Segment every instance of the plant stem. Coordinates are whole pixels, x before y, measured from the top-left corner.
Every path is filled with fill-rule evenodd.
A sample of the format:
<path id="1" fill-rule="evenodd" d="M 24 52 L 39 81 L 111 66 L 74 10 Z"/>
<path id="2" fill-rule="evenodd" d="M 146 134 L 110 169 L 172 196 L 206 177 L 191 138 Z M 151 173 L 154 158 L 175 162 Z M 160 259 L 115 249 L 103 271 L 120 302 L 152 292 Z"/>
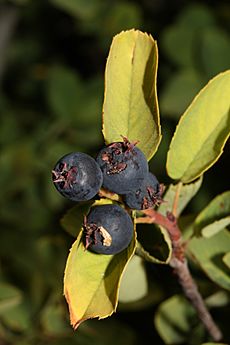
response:
<path id="1" fill-rule="evenodd" d="M 221 331 L 215 323 L 209 311 L 206 306 L 202 297 L 198 290 L 196 283 L 193 279 L 189 270 L 186 258 L 185 257 L 185 251 L 181 236 L 181 232 L 178 226 L 176 218 L 171 212 L 168 212 L 166 216 L 163 215 L 152 209 L 149 209 L 142 212 L 147 216 L 145 217 L 141 217 L 136 219 L 137 223 L 154 223 L 163 226 L 168 232 L 172 242 L 172 256 L 169 263 L 178 277 L 184 293 L 185 295 L 192 304 L 196 311 L 198 316 L 205 327 L 214 341 L 219 342 L 223 337 Z"/>
<path id="2" fill-rule="evenodd" d="M 170 266 L 174 268 L 174 271 L 178 277 L 184 293 L 185 295 L 192 304 L 196 311 L 199 318 L 215 342 L 220 341 L 223 337 L 221 331 L 215 323 L 209 311 L 206 306 L 202 297 L 198 290 L 197 286 L 195 282 L 192 277 L 187 264 L 187 259 L 183 262 L 174 257 L 170 262 Z"/>

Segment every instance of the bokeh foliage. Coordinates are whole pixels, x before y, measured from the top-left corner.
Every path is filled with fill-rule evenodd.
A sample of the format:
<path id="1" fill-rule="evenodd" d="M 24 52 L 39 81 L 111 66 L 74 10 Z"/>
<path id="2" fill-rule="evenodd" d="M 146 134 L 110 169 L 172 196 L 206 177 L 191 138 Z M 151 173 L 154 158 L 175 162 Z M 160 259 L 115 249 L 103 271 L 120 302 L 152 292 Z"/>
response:
<path id="1" fill-rule="evenodd" d="M 0 142 L 1 146 L 0 159 L 1 172 L 0 217 L 1 222 L 0 243 L 0 342 L 14 345 L 53 344 L 57 345 L 72 344 L 141 344 L 144 335 L 162 344 L 154 328 L 153 319 L 156 308 L 161 301 L 168 303 L 179 303 L 180 297 L 169 300 L 173 294 L 181 292 L 169 270 L 146 265 L 148 276 L 148 295 L 139 303 L 122 304 L 116 315 L 105 321 L 89 321 L 81 326 L 76 334 L 70 329 L 67 309 L 62 293 L 62 281 L 65 262 L 73 239 L 62 230 L 59 220 L 72 204 L 57 195 L 51 182 L 50 172 L 57 159 L 68 151 L 79 150 L 93 155 L 103 143 L 101 131 L 101 116 L 103 96 L 103 77 L 106 58 L 113 35 L 123 30 L 135 27 L 151 33 L 158 42 L 160 58 L 158 82 L 163 138 L 159 150 L 151 163 L 153 171 L 163 183 L 167 183 L 168 179 L 164 170 L 168 145 L 178 119 L 196 94 L 214 75 L 229 68 L 230 54 L 229 24 L 230 20 L 230 7 L 225 1 L 196 3 L 183 1 L 142 1 L 64 0 L 15 0 L 7 1 L 1 0 L 0 5 Z M 187 212 L 187 217 L 209 203 L 213 197 L 225 191 L 228 172 L 229 153 L 227 149 L 217 165 L 206 175 L 202 188 Z M 218 288 L 194 268 L 194 272 L 204 295 L 211 295 Z M 215 309 L 216 320 L 227 330 L 228 316 L 226 299 L 221 309 Z M 218 298 L 214 307 L 220 303 Z M 186 225 L 186 216 L 182 221 Z"/>

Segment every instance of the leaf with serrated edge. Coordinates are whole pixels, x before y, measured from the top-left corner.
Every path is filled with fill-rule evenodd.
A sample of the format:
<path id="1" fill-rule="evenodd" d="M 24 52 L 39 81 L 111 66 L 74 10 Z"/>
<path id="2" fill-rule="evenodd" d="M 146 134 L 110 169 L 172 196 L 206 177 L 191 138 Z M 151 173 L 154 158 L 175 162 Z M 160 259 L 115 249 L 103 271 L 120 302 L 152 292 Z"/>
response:
<path id="1" fill-rule="evenodd" d="M 174 184 L 169 185 L 169 186 L 166 192 L 163 197 L 164 202 L 160 204 L 158 208 L 158 212 L 165 215 L 167 211 L 172 211 L 176 193 L 179 193 L 176 211 L 176 216 L 178 217 L 182 212 L 190 201 L 198 191 L 202 183 L 202 177 L 193 183 L 187 184 L 180 184 L 172 185 Z"/>
<path id="2" fill-rule="evenodd" d="M 124 31 L 114 37 L 107 61 L 105 73 L 105 91 L 103 109 L 103 134 L 107 144 L 116 141 L 121 141 L 121 135 L 127 137 L 131 142 L 139 140 L 138 146 L 144 153 L 149 161 L 157 149 L 161 139 L 161 133 L 157 95 L 156 88 L 156 79 L 158 60 L 158 54 L 157 45 L 152 36 L 137 30 L 130 30 Z"/>
<path id="3" fill-rule="evenodd" d="M 230 88 L 230 69 L 227 72 L 221 73 L 211 80 L 200 92 L 195 98 L 182 117 L 179 122 L 170 145 L 167 157 L 167 172 L 171 178 L 187 183 L 192 181 L 203 174 L 207 170 L 215 163 L 223 152 L 223 148 L 229 136 L 230 120 L 230 104 L 229 100 Z"/>
<path id="4" fill-rule="evenodd" d="M 229 225 L 230 221 L 230 191 L 227 191 L 215 197 L 200 213 L 195 220 L 194 227 L 194 231 L 197 236 L 201 235 L 205 237 L 209 237 L 216 234 L 216 233 L 224 228 Z"/>
<path id="5" fill-rule="evenodd" d="M 118 297 L 118 292 L 121 276 L 129 260 L 133 255 L 135 248 L 135 236 L 127 249 L 116 255 L 107 255 L 97 254 L 85 249 L 85 248 L 82 242 L 82 232 L 81 232 L 71 248 L 67 261 L 64 278 L 64 294 L 69 306 L 70 317 L 71 325 L 76 329 L 80 324 L 82 322 L 90 318 L 104 318 L 111 315 L 116 310 Z"/>

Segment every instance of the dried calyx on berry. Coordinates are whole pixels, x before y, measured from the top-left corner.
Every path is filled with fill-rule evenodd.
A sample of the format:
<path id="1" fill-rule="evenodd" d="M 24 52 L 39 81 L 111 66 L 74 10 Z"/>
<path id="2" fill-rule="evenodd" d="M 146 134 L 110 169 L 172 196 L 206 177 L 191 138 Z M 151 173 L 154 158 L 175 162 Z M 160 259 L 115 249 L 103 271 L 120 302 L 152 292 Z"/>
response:
<path id="1" fill-rule="evenodd" d="M 127 248 L 132 239 L 133 235 L 133 225 L 132 220 L 128 213 L 124 209 L 119 206 L 115 204 L 109 204 L 107 205 L 95 206 L 90 210 L 89 214 L 85 218 L 83 226 L 84 228 L 84 235 L 85 247 L 96 253 L 101 254 L 116 254 Z"/>
<path id="2" fill-rule="evenodd" d="M 142 210 L 154 207 L 155 205 L 159 205 L 162 201 L 162 194 L 164 189 L 163 185 L 159 184 L 159 183 L 156 177 L 151 173 L 149 173 L 147 178 L 146 178 L 141 186 L 141 187 L 134 191 L 127 193 L 124 197 L 124 201 L 130 209 Z"/>
<path id="3" fill-rule="evenodd" d="M 95 160 L 87 154 L 79 152 L 75 152 L 66 155 L 61 158 L 56 164 L 52 172 L 52 176 L 53 182 L 56 188 L 60 194 L 69 199 L 75 201 L 84 201 L 89 200 L 95 196 L 98 192 L 102 185 L 102 179 L 103 181 L 102 173 L 99 166 Z"/>
<path id="4" fill-rule="evenodd" d="M 96 159 L 102 171 L 103 175 L 103 187 L 115 193 L 122 195 L 135 190 L 140 187 L 142 183 L 147 176 L 148 172 L 148 163 L 146 158 L 144 154 L 140 149 L 136 147 L 137 142 L 133 143 L 130 143 L 127 138 L 123 137 L 123 142 L 115 142 L 103 148 L 99 153 Z"/>

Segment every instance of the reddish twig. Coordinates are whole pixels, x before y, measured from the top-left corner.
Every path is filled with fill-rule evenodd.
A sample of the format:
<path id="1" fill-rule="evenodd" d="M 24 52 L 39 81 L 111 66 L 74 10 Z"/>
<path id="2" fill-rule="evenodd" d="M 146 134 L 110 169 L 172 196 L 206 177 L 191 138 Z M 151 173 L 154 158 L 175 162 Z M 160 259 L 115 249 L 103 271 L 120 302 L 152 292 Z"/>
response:
<path id="1" fill-rule="evenodd" d="M 181 232 L 178 226 L 176 217 L 170 212 L 165 216 L 152 209 L 149 209 L 142 212 L 147 216 L 145 217 L 141 217 L 136 219 L 137 223 L 154 223 L 159 225 L 163 227 L 168 231 L 170 238 L 172 242 L 172 256 L 169 264 L 174 270 L 174 271 L 178 277 L 184 293 L 185 295 L 192 304 L 196 311 L 198 316 L 209 333 L 215 342 L 219 342 L 223 337 L 221 331 L 215 323 L 209 311 L 206 306 L 202 297 L 198 290 L 197 286 L 190 273 L 184 251 L 184 247 L 181 236 Z"/>

